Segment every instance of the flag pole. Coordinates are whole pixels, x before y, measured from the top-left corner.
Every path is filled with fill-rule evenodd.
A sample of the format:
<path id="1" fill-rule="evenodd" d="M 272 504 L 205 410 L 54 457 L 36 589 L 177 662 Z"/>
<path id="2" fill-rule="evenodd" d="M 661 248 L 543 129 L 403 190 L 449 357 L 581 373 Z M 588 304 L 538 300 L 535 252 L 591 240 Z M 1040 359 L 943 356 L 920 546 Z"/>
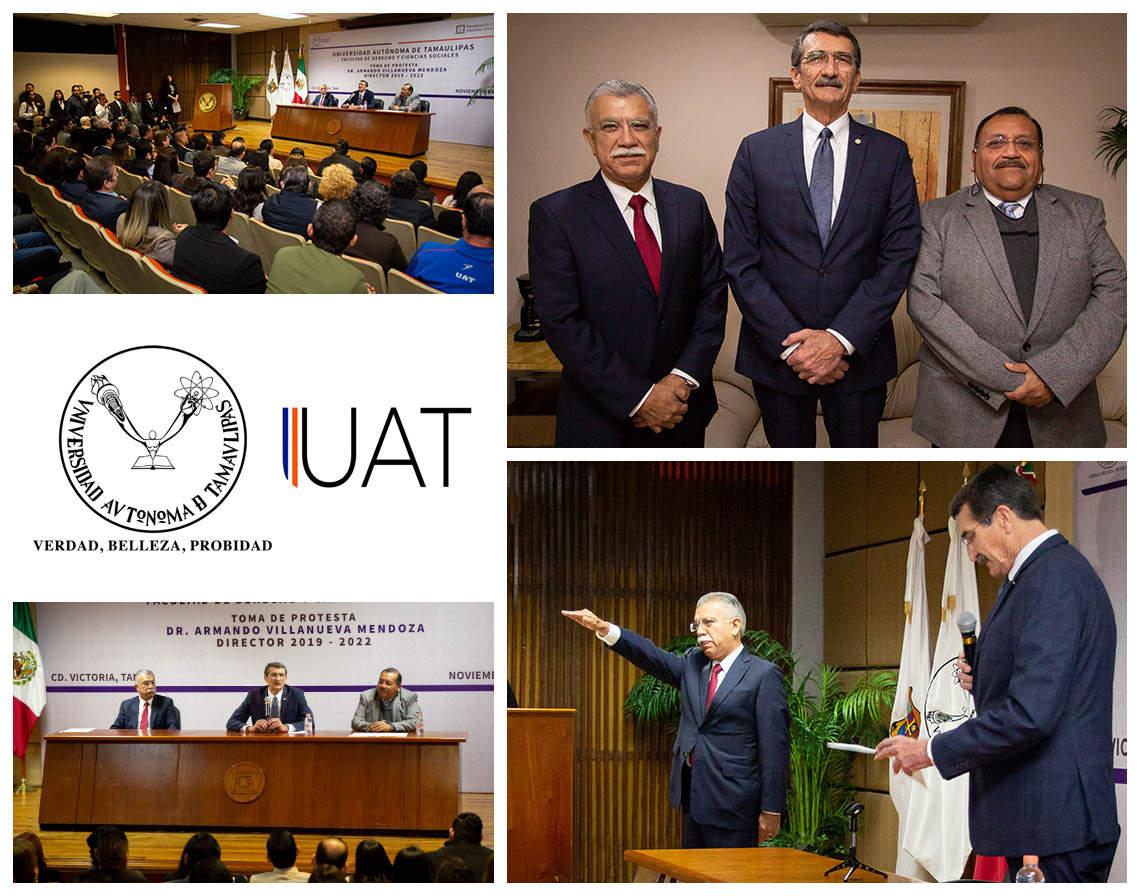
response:
<path id="1" fill-rule="evenodd" d="M 918 496 L 918 514 L 920 517 L 924 517 L 924 500 L 925 492 L 927 489 L 924 480 L 920 480 Z"/>

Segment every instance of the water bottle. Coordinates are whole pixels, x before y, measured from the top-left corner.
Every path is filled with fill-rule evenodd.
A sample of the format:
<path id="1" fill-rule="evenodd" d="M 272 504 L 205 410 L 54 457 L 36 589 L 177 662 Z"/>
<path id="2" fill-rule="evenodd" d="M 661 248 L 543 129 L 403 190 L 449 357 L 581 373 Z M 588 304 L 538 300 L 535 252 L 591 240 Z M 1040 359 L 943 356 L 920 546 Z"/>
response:
<path id="1" fill-rule="evenodd" d="M 1034 855 L 1025 855 L 1023 858 L 1024 865 L 1017 872 L 1015 878 L 1015 883 L 1041 883 L 1045 882 L 1045 877 L 1038 865 L 1039 857 Z"/>
<path id="2" fill-rule="evenodd" d="M 416 717 L 416 732 L 417 736 L 422 736 L 424 731 L 423 715 L 422 712 L 417 712 Z"/>
<path id="3" fill-rule="evenodd" d="M 313 734 L 313 722 L 311 714 L 306 714 L 304 722 L 304 732 L 307 736 Z"/>

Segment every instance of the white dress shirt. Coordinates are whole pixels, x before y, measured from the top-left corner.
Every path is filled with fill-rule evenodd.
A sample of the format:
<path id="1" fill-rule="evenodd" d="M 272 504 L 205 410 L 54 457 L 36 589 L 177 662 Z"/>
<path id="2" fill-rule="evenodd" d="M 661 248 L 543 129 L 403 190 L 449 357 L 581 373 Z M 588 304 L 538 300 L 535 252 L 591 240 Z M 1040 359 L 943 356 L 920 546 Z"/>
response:
<path id="1" fill-rule="evenodd" d="M 635 195 L 641 195 L 647 200 L 644 209 L 646 220 L 657 241 L 659 248 L 663 246 L 658 212 L 653 189 L 653 179 L 649 178 L 645 184 L 636 194 L 625 186 L 612 182 L 602 171 L 602 178 L 613 197 L 632 238 L 636 241 L 634 226 L 635 211 L 630 204 L 630 199 Z M 678 368 L 674 368 L 670 372 L 683 378 L 695 389 L 701 385 L 693 377 Z M 628 415 L 631 419 L 636 415 L 652 391 L 652 386 Z"/>
<path id="2" fill-rule="evenodd" d="M 1001 207 L 999 206 L 1007 200 L 1002 200 L 990 193 L 986 188 L 982 187 L 982 191 L 988 201 L 995 207 Z M 1032 195 L 1032 189 L 1027 195 L 1015 200 L 1011 200 L 1022 206 L 1023 214 Z"/>

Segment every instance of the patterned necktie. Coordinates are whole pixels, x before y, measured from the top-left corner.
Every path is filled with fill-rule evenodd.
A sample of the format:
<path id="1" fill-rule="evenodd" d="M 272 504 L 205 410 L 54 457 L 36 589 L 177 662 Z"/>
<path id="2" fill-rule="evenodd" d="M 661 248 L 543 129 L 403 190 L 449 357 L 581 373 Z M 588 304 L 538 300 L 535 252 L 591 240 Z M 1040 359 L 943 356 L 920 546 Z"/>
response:
<path id="1" fill-rule="evenodd" d="M 1011 219 L 1017 220 L 1023 216 L 1025 209 L 1019 202 L 1001 202 L 998 207 L 1001 212 Z"/>
<path id="2" fill-rule="evenodd" d="M 834 158 L 831 142 L 832 132 L 825 126 L 820 134 L 818 147 L 813 162 L 810 195 L 822 246 L 826 247 L 829 239 L 832 213 L 834 170 Z"/>
<path id="3" fill-rule="evenodd" d="M 278 697 L 274 696 L 273 698 L 271 710 L 271 718 L 279 718 L 279 706 Z"/>
<path id="4" fill-rule="evenodd" d="M 715 694 L 717 687 L 718 678 L 722 668 L 720 663 L 716 663 L 712 668 L 710 678 L 708 691 L 706 701 L 705 711 L 707 712 Z"/>
<path id="5" fill-rule="evenodd" d="M 144 702 L 144 706 L 142 716 L 139 725 L 139 730 L 144 731 L 148 730 L 149 722 L 149 702 Z"/>
<path id="6" fill-rule="evenodd" d="M 629 201 L 629 205 L 634 211 L 634 234 L 636 243 L 656 293 L 660 293 L 661 257 L 661 250 L 656 238 L 647 220 L 644 210 L 647 201 L 645 197 L 640 195 L 633 195 Z"/>

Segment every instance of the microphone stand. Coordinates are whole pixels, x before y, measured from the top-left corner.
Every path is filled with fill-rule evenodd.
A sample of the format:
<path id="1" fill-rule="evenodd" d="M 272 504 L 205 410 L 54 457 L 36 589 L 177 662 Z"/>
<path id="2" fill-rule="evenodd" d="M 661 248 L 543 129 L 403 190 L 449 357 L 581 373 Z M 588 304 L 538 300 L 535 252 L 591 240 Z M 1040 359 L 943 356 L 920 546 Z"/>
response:
<path id="1" fill-rule="evenodd" d="M 842 881 L 847 882 L 855 870 L 864 870 L 881 876 L 886 880 L 887 874 L 862 863 L 857 859 L 856 852 L 857 831 L 858 825 L 857 818 L 864 810 L 864 804 L 853 803 L 844 812 L 850 817 L 851 840 L 847 857 L 842 861 L 824 873 L 825 877 L 843 868 L 849 868 Z"/>

